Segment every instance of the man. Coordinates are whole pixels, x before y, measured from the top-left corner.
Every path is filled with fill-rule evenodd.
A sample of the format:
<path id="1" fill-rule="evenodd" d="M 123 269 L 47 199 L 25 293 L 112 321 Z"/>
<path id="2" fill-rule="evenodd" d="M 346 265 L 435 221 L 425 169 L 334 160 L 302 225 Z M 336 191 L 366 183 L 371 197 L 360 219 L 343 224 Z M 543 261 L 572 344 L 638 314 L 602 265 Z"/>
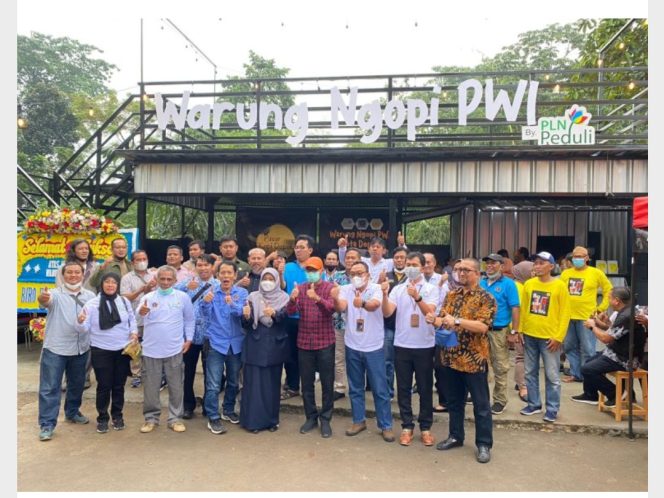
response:
<path id="1" fill-rule="evenodd" d="M 345 397 L 346 383 L 346 370 L 344 337 L 346 325 L 345 320 L 345 313 L 336 311 L 333 316 L 335 335 L 335 367 L 334 390 L 334 402 Z M 361 255 L 357 249 L 350 248 L 346 251 L 344 265 L 346 270 L 342 271 L 337 271 L 331 281 L 338 286 L 348 285 L 351 281 L 350 272 L 350 268 L 361 259 Z"/>
<path id="2" fill-rule="evenodd" d="M 387 244 L 381 237 L 373 237 L 369 244 L 369 257 L 362 257 L 362 261 L 368 265 L 370 272 L 372 282 L 377 284 L 382 274 L 386 274 L 393 270 L 393 260 L 383 258 L 387 251 Z M 337 241 L 339 249 L 339 258 L 345 258 L 345 253 L 348 242 L 345 238 L 341 238 Z M 405 237 L 398 231 L 397 241 L 397 245 L 405 247 Z"/>
<path id="3" fill-rule="evenodd" d="M 131 259 L 133 270 L 122 277 L 120 287 L 120 293 L 130 301 L 136 318 L 137 330 L 140 342 L 142 340 L 144 327 L 143 318 L 138 312 L 139 303 L 145 294 L 154 290 L 157 285 L 156 272 L 148 270 L 148 256 L 145 250 L 136 250 L 131 254 Z M 138 388 L 141 384 L 141 356 L 137 360 L 130 361 L 130 367 L 132 375 L 131 388 Z"/>
<path id="4" fill-rule="evenodd" d="M 594 333 L 584 326 L 584 322 L 594 316 L 596 312 L 604 312 L 608 307 L 609 296 L 612 286 L 605 274 L 599 269 L 588 266 L 589 257 L 588 250 L 581 246 L 576 246 L 572 252 L 572 261 L 573 267 L 562 272 L 560 279 L 566 284 L 569 293 L 571 317 L 564 345 L 564 351 L 570 366 L 570 374 L 563 378 L 563 382 L 582 382 L 583 378 L 581 368 L 586 361 L 595 355 L 596 349 L 596 341 Z M 602 302 L 597 306 L 599 288 L 602 290 Z"/>
<path id="5" fill-rule="evenodd" d="M 288 337 L 290 353 L 290 360 L 284 364 L 286 375 L 284 389 L 281 395 L 281 399 L 285 400 L 299 395 L 300 375 L 299 369 L 297 341 L 298 331 L 299 315 L 296 311 L 292 312 L 289 311 L 286 328 L 288 333 Z M 282 281 L 285 286 L 285 291 L 290 295 L 297 285 L 307 282 L 307 278 L 304 264 L 309 258 L 313 252 L 314 246 L 314 242 L 313 238 L 307 235 L 301 234 L 296 237 L 294 252 L 296 261 L 286 263 L 284 268 Z"/>
<path id="6" fill-rule="evenodd" d="M 203 255 L 205 251 L 205 245 L 203 241 L 197 240 L 192 240 L 188 245 L 189 259 L 182 264 L 187 270 L 193 274 L 196 272 L 196 261 L 199 257 Z"/>
<path id="7" fill-rule="evenodd" d="M 67 372 L 68 384 L 64 409 L 66 421 L 77 424 L 87 424 L 90 420 L 80 413 L 86 369 L 90 348 L 89 334 L 76 332 L 75 326 L 78 315 L 82 310 L 85 303 L 95 297 L 94 293 L 82 287 L 83 267 L 77 262 L 67 261 L 61 270 L 64 282 L 63 286 L 50 291 L 45 287 L 38 297 L 39 306 L 48 309 L 48 316 L 40 361 L 39 410 L 40 441 L 51 440 L 57 421 L 61 399 L 61 385 L 64 373 Z"/>
<path id="8" fill-rule="evenodd" d="M 435 256 L 433 253 L 428 252 L 423 254 L 425 258 L 425 264 L 422 271 L 425 281 L 434 285 L 441 285 L 442 275 L 435 272 L 435 268 L 437 264 Z"/>
<path id="9" fill-rule="evenodd" d="M 333 434 L 330 424 L 333 407 L 334 363 L 335 338 L 332 317 L 335 310 L 333 298 L 331 294 L 334 284 L 322 280 L 323 262 L 319 257 L 309 257 L 302 265 L 306 273 L 307 282 L 296 286 L 291 293 L 287 309 L 288 314 L 298 313 L 299 319 L 297 341 L 299 366 L 302 386 L 302 395 L 306 420 L 300 429 L 301 434 L 307 433 L 317 427 L 320 417 L 320 430 L 322 438 L 328 438 Z M 316 406 L 314 386 L 316 370 L 320 375 L 320 382 L 322 393 L 322 406 L 320 412 Z"/>
<path id="10" fill-rule="evenodd" d="M 405 273 L 408 280 L 407 284 L 398 285 L 391 290 L 383 284 L 382 310 L 385 317 L 389 317 L 396 312 L 394 345 L 395 353 L 395 370 L 397 381 L 397 397 L 402 425 L 400 445 L 408 446 L 412 443 L 414 426 L 411 399 L 412 395 L 413 373 L 418 386 L 420 402 L 418 421 L 421 433 L 421 440 L 425 446 L 433 446 L 434 438 L 430 430 L 433 422 L 432 392 L 433 376 L 434 332 L 432 325 L 425 322 L 426 313 L 433 313 L 438 302 L 439 290 L 438 286 L 427 283 L 422 276 L 422 268 L 425 262 L 423 254 L 411 251 L 406 257 Z"/>
<path id="11" fill-rule="evenodd" d="M 441 348 L 440 356 L 449 414 L 449 436 L 436 446 L 438 450 L 446 450 L 463 445 L 465 435 L 464 430 L 464 416 L 467 391 L 471 395 L 475 420 L 476 459 L 480 463 L 490 462 L 490 452 L 493 443 L 492 434 L 492 419 L 488 384 L 487 380 L 489 353 L 489 342 L 488 333 L 496 312 L 496 304 L 491 294 L 479 286 L 480 274 L 480 264 L 476 259 L 464 258 L 458 266 L 460 287 L 448 293 L 439 317 L 427 316 L 427 320 L 437 328 L 443 327 L 457 335 L 458 346 Z"/>
<path id="12" fill-rule="evenodd" d="M 215 293 L 219 287 L 219 281 L 214 278 L 212 271 L 215 260 L 210 255 L 202 254 L 196 258 L 196 275 L 187 282 L 176 283 L 175 288 L 187 294 L 193 305 L 195 327 L 191 347 L 183 356 L 184 366 L 184 372 L 183 419 L 189 419 L 193 418 L 196 402 L 196 398 L 194 390 L 194 382 L 199 356 L 202 356 L 203 373 L 205 378 L 206 361 L 207 357 L 206 351 L 202 354 L 204 341 L 207 337 L 207 331 L 209 320 L 209 313 L 203 312 L 203 303 L 213 300 L 210 292 Z"/>
<path id="13" fill-rule="evenodd" d="M 605 349 L 599 352 L 582 366 L 583 382 L 583 393 L 570 397 L 573 401 L 595 405 L 598 403 L 598 393 L 602 393 L 607 399 L 605 404 L 610 407 L 615 406 L 615 384 L 608 379 L 605 374 L 614 371 L 629 371 L 629 336 L 631 305 L 631 291 L 625 287 L 614 287 L 610 293 L 609 304 L 618 314 L 608 330 L 599 327 L 595 319 L 586 320 L 585 324 L 600 341 L 606 345 Z M 633 350 L 633 360 L 632 369 L 636 370 L 641 366 L 640 361 L 643 355 L 646 338 L 645 331 L 639 322 L 635 320 Z"/>
<path id="14" fill-rule="evenodd" d="M 540 356 L 544 364 L 546 401 L 546 411 L 543 419 L 548 422 L 555 422 L 559 410 L 561 389 L 559 376 L 560 350 L 566 334 L 570 318 L 569 294 L 564 282 L 551 276 L 556 261 L 550 253 L 543 251 L 535 255 L 533 266 L 533 272 L 536 277 L 526 281 L 521 295 L 520 330 L 523 334 L 525 355 L 525 374 L 527 390 L 527 406 L 520 411 L 521 415 L 530 416 L 542 412 L 539 385 Z"/>
<path id="15" fill-rule="evenodd" d="M 251 249 L 248 253 L 248 263 L 251 271 L 246 276 L 249 282 L 246 288 L 249 293 L 254 292 L 259 290 L 260 278 L 262 272 L 266 267 L 267 263 L 265 250 L 257 247 Z M 240 285 L 241 281 L 237 283 Z"/>
<path id="16" fill-rule="evenodd" d="M 222 419 L 235 424 L 239 424 L 239 417 L 235 410 L 236 401 L 239 385 L 239 376 L 241 365 L 241 355 L 244 336 L 241 323 L 243 308 L 247 302 L 248 294 L 246 289 L 235 284 L 237 277 L 237 268 L 232 261 L 222 261 L 219 267 L 218 277 L 220 284 L 210 300 L 205 300 L 201 305 L 209 317 L 207 332 L 210 348 L 207 356 L 204 406 L 208 419 L 208 429 L 214 434 L 224 434 L 226 430 L 221 421 Z M 219 395 L 221 391 L 221 380 L 225 367 L 226 383 L 221 415 L 219 411 Z"/>
<path id="17" fill-rule="evenodd" d="M 350 266 L 351 284 L 339 287 L 334 290 L 336 311 L 346 312 L 345 345 L 346 359 L 353 424 L 346 432 L 346 436 L 354 436 L 366 429 L 365 396 L 365 374 L 369 377 L 376 412 L 377 424 L 385 442 L 395 442 L 387 381 L 384 368 L 384 339 L 381 286 L 369 282 L 369 272 L 366 263 L 359 261 Z"/>
<path id="18" fill-rule="evenodd" d="M 514 257 L 513 261 L 515 265 L 523 261 L 527 261 L 530 260 L 530 255 L 529 250 L 525 247 L 522 246 L 517 249 L 514 253 Z"/>
<path id="19" fill-rule="evenodd" d="M 122 277 L 134 269 L 129 259 L 127 259 L 128 247 L 126 239 L 122 236 L 118 236 L 111 241 L 111 248 L 112 256 L 104 261 L 104 262 L 95 272 L 90 278 L 89 285 L 97 291 L 101 283 L 102 277 L 108 273 L 116 273 Z"/>
<path id="20" fill-rule="evenodd" d="M 496 253 L 503 258 L 502 263 L 502 273 L 509 278 L 514 279 L 514 275 L 512 273 L 513 262 L 509 257 L 509 252 L 505 249 L 501 249 Z"/>
<path id="21" fill-rule="evenodd" d="M 186 427 L 180 420 L 183 413 L 183 355 L 190 349 L 194 333 L 195 323 L 192 304 L 187 294 L 173 288 L 177 280 L 176 269 L 169 266 L 161 266 L 157 272 L 158 288 L 144 296 L 139 307 L 139 315 L 143 316 L 143 379 L 144 392 L 143 413 L 145 422 L 140 429 L 140 433 L 150 433 L 158 426 L 161 412 L 161 404 L 159 394 L 163 372 L 168 384 L 169 407 L 168 412 L 168 427 L 178 433 L 186 431 Z"/>
<path id="22" fill-rule="evenodd" d="M 503 257 L 493 252 L 483 259 L 486 265 L 486 277 L 481 279 L 480 284 L 481 288 L 489 292 L 496 301 L 497 308 L 494 320 L 490 327 L 488 334 L 490 357 L 494 375 L 493 403 L 491 407 L 492 414 L 497 415 L 502 414 L 507 403 L 507 378 L 510 365 L 509 354 L 509 344 L 514 343 L 518 338 L 520 303 L 517 287 L 514 281 L 504 276 L 502 272 Z"/>
<path id="23" fill-rule="evenodd" d="M 194 277 L 195 274 L 189 271 L 183 264 L 183 253 L 182 248 L 176 245 L 172 245 L 167 248 L 166 259 L 166 264 L 176 270 L 177 280 L 178 283 L 189 280 Z"/>
<path id="24" fill-rule="evenodd" d="M 238 280 L 237 284 L 246 288 L 249 284 L 248 274 L 250 270 L 248 263 L 238 258 L 237 254 L 239 247 L 236 239 L 234 236 L 226 235 L 221 238 L 219 245 L 220 257 L 217 258 L 214 270 L 216 274 L 222 261 L 231 262 L 235 265 Z"/>
<path id="25" fill-rule="evenodd" d="M 394 399 L 394 349 L 395 323 L 396 315 L 394 313 L 389 317 L 384 317 L 384 330 L 385 336 L 384 341 L 385 363 L 385 371 L 390 399 Z M 406 257 L 408 253 L 407 249 L 403 247 L 397 247 L 393 252 L 392 256 L 394 269 L 386 274 L 386 280 L 380 284 L 383 285 L 388 284 L 388 294 L 396 286 L 406 282 L 407 279 L 405 275 Z"/>

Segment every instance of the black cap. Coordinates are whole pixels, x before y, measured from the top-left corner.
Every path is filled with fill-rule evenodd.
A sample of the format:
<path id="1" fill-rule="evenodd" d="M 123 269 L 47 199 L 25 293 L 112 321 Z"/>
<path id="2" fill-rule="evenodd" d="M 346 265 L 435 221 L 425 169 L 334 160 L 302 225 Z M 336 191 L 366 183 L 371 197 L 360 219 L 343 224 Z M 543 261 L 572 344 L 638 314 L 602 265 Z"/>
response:
<path id="1" fill-rule="evenodd" d="M 492 253 L 487 256 L 483 258 L 482 257 L 482 261 L 490 261 L 488 260 L 495 261 L 501 263 L 503 263 L 503 257 L 498 254 L 494 253 Z"/>

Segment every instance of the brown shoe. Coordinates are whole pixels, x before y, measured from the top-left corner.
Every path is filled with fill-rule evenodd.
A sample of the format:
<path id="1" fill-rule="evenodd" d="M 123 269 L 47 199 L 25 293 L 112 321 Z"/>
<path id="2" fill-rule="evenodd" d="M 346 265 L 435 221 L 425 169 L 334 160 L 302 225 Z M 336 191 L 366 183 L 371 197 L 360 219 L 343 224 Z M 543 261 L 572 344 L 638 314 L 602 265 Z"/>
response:
<path id="1" fill-rule="evenodd" d="M 345 433 L 348 436 L 354 436 L 367 429 L 366 422 L 363 422 L 358 424 L 354 423 L 352 425 Z"/>
<path id="2" fill-rule="evenodd" d="M 404 446 L 408 446 L 411 445 L 413 438 L 413 430 L 409 429 L 403 429 L 400 436 L 400 444 Z"/>
<path id="3" fill-rule="evenodd" d="M 422 443 L 426 446 L 432 446 L 434 445 L 435 439 L 431 431 L 426 430 L 421 432 L 421 439 Z"/>
<path id="4" fill-rule="evenodd" d="M 395 438 L 394 433 L 392 429 L 385 429 L 387 430 L 382 430 L 382 437 L 385 442 L 394 442 Z"/>

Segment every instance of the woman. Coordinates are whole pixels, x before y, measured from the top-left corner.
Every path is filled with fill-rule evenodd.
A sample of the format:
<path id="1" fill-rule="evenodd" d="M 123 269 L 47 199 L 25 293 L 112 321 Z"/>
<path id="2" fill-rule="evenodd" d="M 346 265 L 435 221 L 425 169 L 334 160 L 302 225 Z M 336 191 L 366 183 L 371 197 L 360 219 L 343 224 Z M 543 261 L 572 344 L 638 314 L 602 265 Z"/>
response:
<path id="1" fill-rule="evenodd" d="M 243 322 L 248 331 L 245 337 L 242 354 L 244 382 L 242 392 L 240 418 L 240 425 L 253 433 L 266 429 L 272 432 L 278 430 L 282 364 L 288 357 L 289 350 L 285 320 L 286 316 L 286 306 L 289 300 L 288 294 L 282 290 L 278 272 L 272 268 L 266 268 L 261 274 L 258 291 L 249 294 L 248 303 L 243 310 Z"/>
<path id="2" fill-rule="evenodd" d="M 88 282 L 91 276 L 93 275 L 100 265 L 95 259 L 93 252 L 88 241 L 84 239 L 74 239 L 69 245 L 66 252 L 64 261 L 60 268 L 64 267 L 64 262 L 72 261 L 77 262 L 83 267 L 84 273 L 83 282 L 83 287 L 96 293 L 97 292 Z M 56 273 L 56 286 L 62 286 L 64 282 L 62 278 L 61 270 Z"/>
<path id="3" fill-rule="evenodd" d="M 523 339 L 521 335 L 515 345 L 515 369 L 514 378 L 519 392 L 519 396 L 522 401 L 527 402 L 527 390 L 525 382 L 524 351 Z M 513 266 L 512 270 L 515 280 L 520 298 L 523 290 L 523 283 L 532 277 L 532 271 L 533 263 L 529 261 L 523 261 Z"/>
<path id="4" fill-rule="evenodd" d="M 129 341 L 138 342 L 138 337 L 135 316 L 130 303 L 127 299 L 119 295 L 120 277 L 117 273 L 109 273 L 102 278 L 101 290 L 98 296 L 87 302 L 78 318 L 77 330 L 90 333 L 92 366 L 97 380 L 96 407 L 98 412 L 97 423 L 97 433 L 106 433 L 109 429 L 109 419 L 108 408 L 111 403 L 111 413 L 112 425 L 115 430 L 121 430 L 125 428 L 123 417 L 124 395 L 124 388 L 129 371 L 129 357 L 121 353 Z"/>

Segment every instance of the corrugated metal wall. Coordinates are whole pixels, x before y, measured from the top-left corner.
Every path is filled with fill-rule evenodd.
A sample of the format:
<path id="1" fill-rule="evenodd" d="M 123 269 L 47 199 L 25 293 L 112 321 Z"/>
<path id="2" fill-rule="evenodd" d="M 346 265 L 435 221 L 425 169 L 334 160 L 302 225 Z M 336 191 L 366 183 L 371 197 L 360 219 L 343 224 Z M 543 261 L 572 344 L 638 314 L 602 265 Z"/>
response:
<path id="1" fill-rule="evenodd" d="M 523 246 L 528 247 L 531 251 L 535 250 L 538 236 L 574 236 L 575 245 L 587 245 L 588 231 L 601 231 L 601 252 L 603 259 L 617 259 L 622 273 L 627 268 L 629 243 L 628 238 L 630 217 L 627 211 L 601 211 L 597 212 L 581 211 L 490 211 L 476 210 L 472 207 L 466 207 L 460 219 L 461 227 L 461 242 L 459 254 L 465 256 L 482 256 L 503 248 L 507 249 L 511 255 L 516 248 Z M 477 224 L 473 223 L 477 215 Z"/>

